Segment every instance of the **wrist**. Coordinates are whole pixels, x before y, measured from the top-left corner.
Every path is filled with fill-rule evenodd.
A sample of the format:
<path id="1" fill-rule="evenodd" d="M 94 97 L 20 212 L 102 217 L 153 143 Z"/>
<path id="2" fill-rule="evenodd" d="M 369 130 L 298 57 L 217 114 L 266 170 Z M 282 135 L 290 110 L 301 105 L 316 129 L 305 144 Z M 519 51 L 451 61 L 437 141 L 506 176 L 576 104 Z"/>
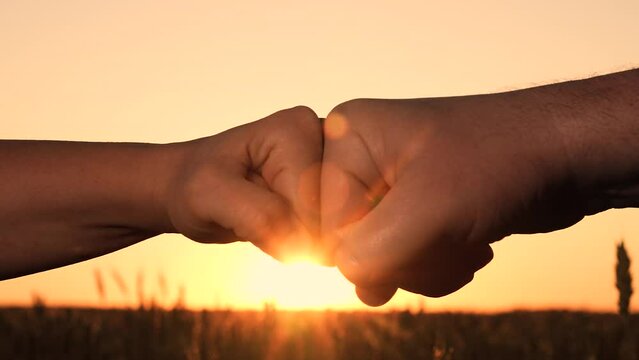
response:
<path id="1" fill-rule="evenodd" d="M 150 203 L 153 208 L 152 213 L 155 214 L 153 224 L 154 230 L 159 233 L 176 233 L 177 231 L 171 219 L 169 210 L 171 199 L 171 193 L 179 175 L 183 169 L 184 159 L 186 158 L 191 142 L 181 142 L 183 143 L 153 144 L 148 160 L 152 165 L 149 171 L 152 180 L 150 198 Z"/>

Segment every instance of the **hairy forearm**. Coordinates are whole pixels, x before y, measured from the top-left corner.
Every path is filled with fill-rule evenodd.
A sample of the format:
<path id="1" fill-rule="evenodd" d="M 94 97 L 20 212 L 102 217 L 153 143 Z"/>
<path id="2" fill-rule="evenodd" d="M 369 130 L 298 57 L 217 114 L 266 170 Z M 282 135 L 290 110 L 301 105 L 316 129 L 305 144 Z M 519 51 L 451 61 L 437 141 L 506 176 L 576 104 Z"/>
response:
<path id="1" fill-rule="evenodd" d="M 594 213 L 611 208 L 632 207 L 639 207 L 639 70 L 632 70 L 593 78 L 554 85 L 537 89 L 538 97 L 546 102 L 548 112 L 554 119 L 554 123 L 563 140 L 570 167 L 576 183 L 582 190 L 589 208 L 588 213 Z"/>
<path id="2" fill-rule="evenodd" d="M 510 92 L 473 97 L 481 106 L 480 112 L 502 120 L 496 127 L 508 132 L 512 128 L 519 132 L 517 148 L 527 148 L 541 160 L 543 171 L 567 177 L 583 206 L 585 214 L 592 214 L 612 208 L 639 207 L 639 70 L 632 70 L 581 80 L 565 82 Z"/>
<path id="3" fill-rule="evenodd" d="M 3 250 L 0 254 L 0 278 L 9 278 L 68 264 L 108 253 L 158 234 L 173 231 L 163 206 L 165 188 L 169 181 L 178 156 L 173 147 L 167 145 L 33 141 L 0 141 L 0 199 L 0 240 Z"/>

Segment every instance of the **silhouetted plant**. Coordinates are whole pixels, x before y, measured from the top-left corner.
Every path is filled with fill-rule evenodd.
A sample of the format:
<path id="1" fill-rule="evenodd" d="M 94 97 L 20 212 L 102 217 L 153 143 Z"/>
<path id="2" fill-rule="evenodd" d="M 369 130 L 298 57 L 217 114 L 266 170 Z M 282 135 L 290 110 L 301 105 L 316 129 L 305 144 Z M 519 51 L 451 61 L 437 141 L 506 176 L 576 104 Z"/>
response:
<path id="1" fill-rule="evenodd" d="M 97 291 L 101 302 L 105 304 L 107 299 L 106 296 L 106 291 L 105 286 L 104 279 L 100 270 L 96 268 L 95 270 L 94 268 L 94 279 L 96 286 Z"/>
<path id="2" fill-rule="evenodd" d="M 630 298 L 633 292 L 632 285 L 632 278 L 630 272 L 630 259 L 625 248 L 623 240 L 617 245 L 616 283 L 616 286 L 619 292 L 619 298 L 618 302 L 619 314 L 627 318 L 629 311 L 629 306 Z"/>

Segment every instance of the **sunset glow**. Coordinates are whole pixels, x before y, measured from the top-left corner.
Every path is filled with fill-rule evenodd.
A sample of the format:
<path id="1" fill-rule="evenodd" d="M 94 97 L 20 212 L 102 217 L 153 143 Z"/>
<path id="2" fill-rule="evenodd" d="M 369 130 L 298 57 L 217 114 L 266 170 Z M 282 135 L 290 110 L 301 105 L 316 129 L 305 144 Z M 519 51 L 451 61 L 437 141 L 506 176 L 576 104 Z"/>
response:
<path id="1" fill-rule="evenodd" d="M 262 275 L 258 278 L 252 279 L 250 286 L 251 291 L 249 297 L 258 298 L 282 308 L 291 309 L 312 309 L 319 310 L 329 308 L 348 308 L 353 307 L 353 286 L 345 280 L 335 268 L 324 267 L 306 259 L 299 259 L 288 264 L 282 264 L 268 257 L 264 257 L 255 266 Z"/>
<path id="2" fill-rule="evenodd" d="M 493 1 L 470 3 L 407 1 L 399 5 L 395 2 L 324 1 L 316 2 L 274 1 L 222 2 L 76 1 L 65 0 L 52 2 L 6 1 L 0 4 L 0 139 L 53 139 L 86 141 L 170 143 L 208 136 L 264 117 L 281 109 L 303 104 L 325 117 L 335 105 L 355 97 L 408 98 L 451 96 L 502 91 L 629 68 L 639 63 L 638 1 L 524 2 Z M 182 288 L 187 307 L 257 309 L 269 302 L 282 309 L 364 309 L 347 280 L 334 268 L 321 267 L 307 257 L 282 265 L 247 242 L 213 246 L 196 243 L 176 234 L 165 234 L 106 256 L 56 270 L 0 282 L 0 305 L 30 304 L 35 293 L 52 305 L 135 307 L 137 303 L 136 282 L 142 277 L 141 291 L 149 298 L 162 294 L 159 278 L 166 277 L 165 305 L 173 306 Z M 514 236 L 494 244 L 495 260 L 477 273 L 474 281 L 457 293 L 435 300 L 403 292 L 381 310 L 422 305 L 434 310 L 492 311 L 516 308 L 559 308 L 613 310 L 617 304 L 613 273 L 615 243 L 624 236 L 632 262 L 635 288 L 639 288 L 639 209 L 609 211 L 589 218 L 569 229 L 549 234 Z M 335 138 L 348 134 L 348 124 L 338 117 L 327 125 L 327 136 Z M 96 289 L 95 269 L 105 274 L 105 295 L 102 299 Z M 128 294 L 119 290 L 112 272 L 117 271 L 128 288 Z M 302 179 L 298 192 L 309 193 L 314 183 Z M 632 297 L 632 307 L 639 310 L 639 296 Z"/>

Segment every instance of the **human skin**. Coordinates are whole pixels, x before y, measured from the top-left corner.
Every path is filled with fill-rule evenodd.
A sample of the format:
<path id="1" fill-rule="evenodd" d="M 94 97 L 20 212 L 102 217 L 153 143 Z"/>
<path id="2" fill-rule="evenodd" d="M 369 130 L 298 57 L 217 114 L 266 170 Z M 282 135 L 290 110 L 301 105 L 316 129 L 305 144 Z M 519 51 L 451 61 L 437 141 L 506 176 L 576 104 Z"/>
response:
<path id="1" fill-rule="evenodd" d="M 340 270 L 357 285 L 358 296 L 371 306 L 387 302 L 398 288 L 430 296 L 443 296 L 470 282 L 474 273 L 493 258 L 489 244 L 510 234 L 546 232 L 570 226 L 586 216 L 611 208 L 639 205 L 639 152 L 637 148 L 639 76 L 637 70 L 595 78 L 506 93 L 452 98 L 400 100 L 353 100 L 337 106 L 325 120 L 322 158 L 322 132 L 316 115 L 309 108 L 299 107 L 278 112 L 264 119 L 206 138 L 175 144 L 110 144 L 36 141 L 0 141 L 0 245 L 0 279 L 11 278 L 100 256 L 164 232 L 177 232 L 199 242 L 223 243 L 247 239 L 278 259 L 300 252 L 333 253 Z M 322 160 L 321 211 L 324 249 L 317 249 L 314 240 L 319 221 L 320 164 Z"/>
<path id="2" fill-rule="evenodd" d="M 341 104 L 327 115 L 321 187 L 322 229 L 327 246 L 335 251 L 337 264 L 343 274 L 356 285 L 357 294 L 364 303 L 376 306 L 387 302 L 398 288 L 429 296 L 444 296 L 471 281 L 475 272 L 489 262 L 493 255 L 489 244 L 510 235 L 549 232 L 573 225 L 584 217 L 610 208 L 633 207 L 639 204 L 639 71 L 633 70 L 589 79 L 496 94 L 443 98 L 396 100 L 356 99 Z"/>
<path id="3" fill-rule="evenodd" d="M 226 243 L 239 240 L 249 240 L 278 259 L 286 258 L 289 253 L 314 251 L 319 227 L 319 183 L 322 140 L 321 124 L 314 112 L 303 106 L 278 112 L 264 119 L 238 127 L 216 135 L 182 143 L 162 144 L 54 142 L 48 141 L 0 141 L 0 245 L 0 280 L 58 267 L 109 253 L 162 233 L 181 233 L 196 241 L 208 243 Z"/>

